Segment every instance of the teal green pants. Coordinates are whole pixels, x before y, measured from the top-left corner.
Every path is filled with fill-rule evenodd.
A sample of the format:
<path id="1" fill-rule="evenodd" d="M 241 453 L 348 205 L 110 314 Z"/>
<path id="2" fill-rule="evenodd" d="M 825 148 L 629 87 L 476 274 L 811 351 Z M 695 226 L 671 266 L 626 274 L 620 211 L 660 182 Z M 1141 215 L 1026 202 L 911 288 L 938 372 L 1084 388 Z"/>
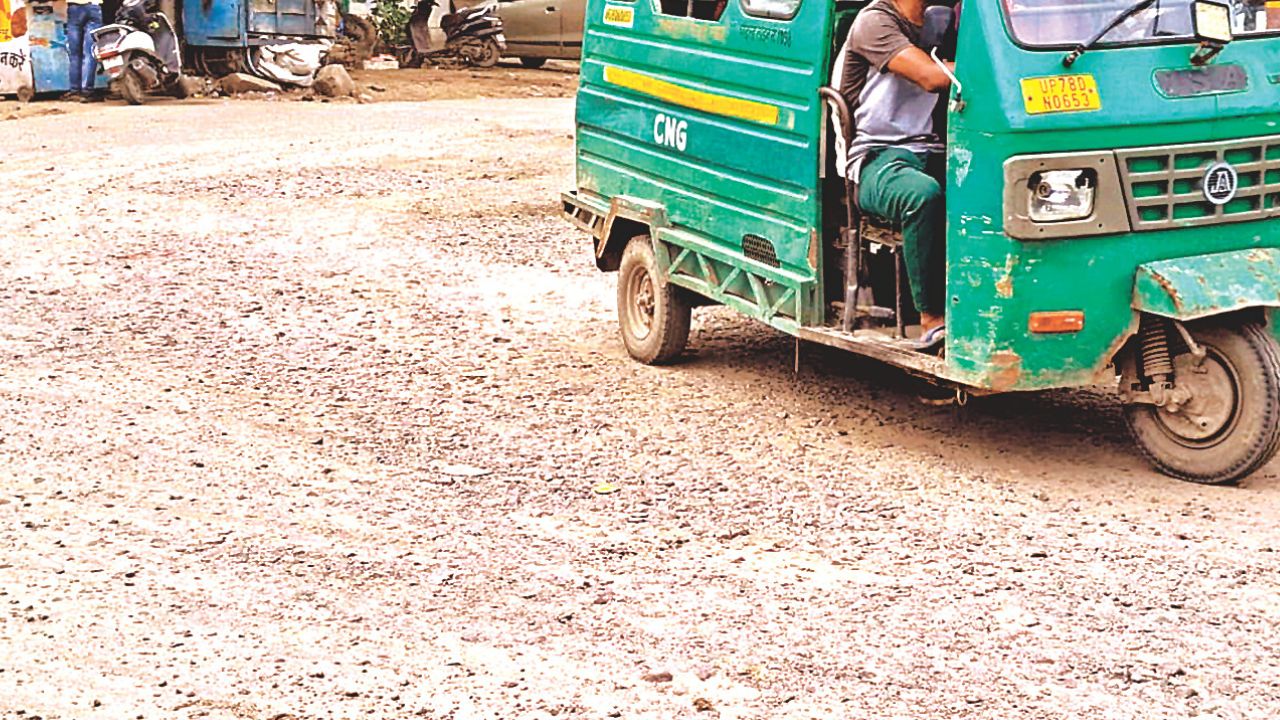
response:
<path id="1" fill-rule="evenodd" d="M 946 272 L 945 227 L 946 218 L 943 186 L 940 182 L 945 169 L 940 156 L 936 158 L 896 148 L 877 150 L 862 165 L 859 184 L 859 204 L 863 211 L 885 218 L 900 228 L 903 236 L 903 257 L 913 302 L 918 311 L 937 316 L 945 315 Z"/>

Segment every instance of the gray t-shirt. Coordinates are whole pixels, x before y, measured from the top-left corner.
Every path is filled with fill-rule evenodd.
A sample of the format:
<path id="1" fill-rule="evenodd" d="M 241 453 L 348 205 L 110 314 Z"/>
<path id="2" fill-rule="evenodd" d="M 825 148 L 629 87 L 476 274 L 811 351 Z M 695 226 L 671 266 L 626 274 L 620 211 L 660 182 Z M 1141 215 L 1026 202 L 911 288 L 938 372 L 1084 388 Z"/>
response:
<path id="1" fill-rule="evenodd" d="M 855 138 L 847 152 L 846 176 L 856 177 L 860 160 L 872 149 L 894 146 L 921 153 L 942 151 L 945 147 L 934 132 L 933 115 L 939 96 L 925 90 L 912 81 L 889 71 L 888 66 L 897 55 L 912 45 L 920 46 L 921 28 L 904 17 L 890 0 L 877 0 L 858 14 L 836 64 L 841 70 L 839 87 L 853 114 L 856 128 Z"/>

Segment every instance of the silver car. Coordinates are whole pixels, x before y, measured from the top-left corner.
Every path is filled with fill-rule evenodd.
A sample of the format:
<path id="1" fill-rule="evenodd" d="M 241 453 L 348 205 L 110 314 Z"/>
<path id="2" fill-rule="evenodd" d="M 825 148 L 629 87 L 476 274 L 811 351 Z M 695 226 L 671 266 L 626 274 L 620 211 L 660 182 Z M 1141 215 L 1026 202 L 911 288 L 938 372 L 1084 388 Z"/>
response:
<path id="1" fill-rule="evenodd" d="M 503 20 L 508 48 L 504 56 L 518 58 L 523 66 L 530 68 L 540 67 L 549 59 L 579 59 L 581 51 L 586 0 L 499 0 L 498 14 Z"/>

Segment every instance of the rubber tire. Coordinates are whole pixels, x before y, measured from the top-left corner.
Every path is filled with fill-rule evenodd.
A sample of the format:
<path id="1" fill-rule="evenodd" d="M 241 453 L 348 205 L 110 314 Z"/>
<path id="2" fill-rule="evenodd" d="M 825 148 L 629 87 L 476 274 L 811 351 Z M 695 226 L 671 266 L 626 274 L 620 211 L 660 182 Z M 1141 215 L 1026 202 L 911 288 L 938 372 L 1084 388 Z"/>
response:
<path id="1" fill-rule="evenodd" d="M 174 81 L 169 91 L 172 96 L 179 100 L 184 100 L 189 98 L 194 93 L 188 92 L 189 86 L 187 83 L 187 76 L 180 75 Z"/>
<path id="2" fill-rule="evenodd" d="M 668 364 L 680 356 L 687 344 L 691 323 L 691 304 L 684 290 L 670 284 L 659 270 L 654 253 L 653 241 L 646 235 L 638 235 L 631 239 L 624 250 L 619 267 L 617 297 L 620 333 L 627 351 L 633 359 L 648 365 Z M 628 292 L 630 274 L 642 271 L 648 272 L 655 288 L 653 325 L 646 337 L 638 338 L 628 332 L 627 309 L 631 301 Z"/>
<path id="3" fill-rule="evenodd" d="M 367 60 L 371 56 L 378 39 L 376 28 L 371 21 L 363 17 L 345 12 L 342 16 L 343 26 L 343 36 L 350 40 L 350 45 L 354 49 L 357 61 Z"/>
<path id="4" fill-rule="evenodd" d="M 483 55 L 477 60 L 473 61 L 474 66 L 482 68 L 490 68 L 495 66 L 501 58 L 502 51 L 495 40 L 487 39 L 483 45 Z"/>
<path id="5" fill-rule="evenodd" d="M 547 62 L 547 58 L 531 57 L 522 57 L 518 59 L 520 63 L 524 68 L 531 69 L 538 69 L 544 66 Z"/>
<path id="6" fill-rule="evenodd" d="M 415 51 L 412 46 L 404 46 L 396 49 L 395 55 L 400 67 L 405 68 L 421 68 L 423 63 L 423 56 Z"/>
<path id="7" fill-rule="evenodd" d="M 131 105 L 141 105 L 145 101 L 146 93 L 144 89 L 143 82 L 132 68 L 127 68 L 118 82 L 118 89 L 123 98 Z"/>
<path id="8" fill-rule="evenodd" d="M 1125 417 L 1131 434 L 1140 451 L 1157 470 L 1176 478 L 1194 483 L 1217 485 L 1233 484 L 1263 467 L 1275 457 L 1280 447 L 1280 343 L 1262 326 L 1255 324 L 1229 326 L 1207 325 L 1189 328 L 1197 343 L 1212 350 L 1233 366 L 1239 379 L 1240 415 L 1236 425 L 1218 444 L 1208 448 L 1189 448 L 1168 436 L 1155 414 L 1161 410 L 1150 405 L 1131 405 L 1126 408 Z"/>

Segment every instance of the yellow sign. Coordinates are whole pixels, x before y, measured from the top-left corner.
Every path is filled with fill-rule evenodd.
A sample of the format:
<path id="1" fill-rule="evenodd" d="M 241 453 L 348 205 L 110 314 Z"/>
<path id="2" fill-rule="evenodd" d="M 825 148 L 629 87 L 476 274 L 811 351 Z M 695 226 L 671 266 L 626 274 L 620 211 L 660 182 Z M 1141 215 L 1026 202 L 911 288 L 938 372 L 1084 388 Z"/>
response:
<path id="1" fill-rule="evenodd" d="M 25 36 L 27 32 L 27 19 L 24 0 L 0 0 L 0 42 L 6 42 Z"/>
<path id="2" fill-rule="evenodd" d="M 1021 84 L 1026 112 L 1031 115 L 1101 110 L 1102 105 L 1099 90 L 1094 76 L 1086 74 L 1022 79 Z"/>
<path id="3" fill-rule="evenodd" d="M 607 83 L 661 99 L 676 105 L 718 115 L 773 125 L 779 123 L 780 107 L 760 102 L 710 93 L 682 86 L 654 77 L 607 65 L 604 70 L 604 78 Z"/>
<path id="4" fill-rule="evenodd" d="M 7 42 L 13 39 L 12 23 L 11 19 L 10 0 L 0 0 L 0 43 Z"/>
<path id="5" fill-rule="evenodd" d="M 606 5 L 604 11 L 603 22 L 607 25 L 629 28 L 633 27 L 634 21 L 634 8 L 630 7 L 613 5 Z"/>

